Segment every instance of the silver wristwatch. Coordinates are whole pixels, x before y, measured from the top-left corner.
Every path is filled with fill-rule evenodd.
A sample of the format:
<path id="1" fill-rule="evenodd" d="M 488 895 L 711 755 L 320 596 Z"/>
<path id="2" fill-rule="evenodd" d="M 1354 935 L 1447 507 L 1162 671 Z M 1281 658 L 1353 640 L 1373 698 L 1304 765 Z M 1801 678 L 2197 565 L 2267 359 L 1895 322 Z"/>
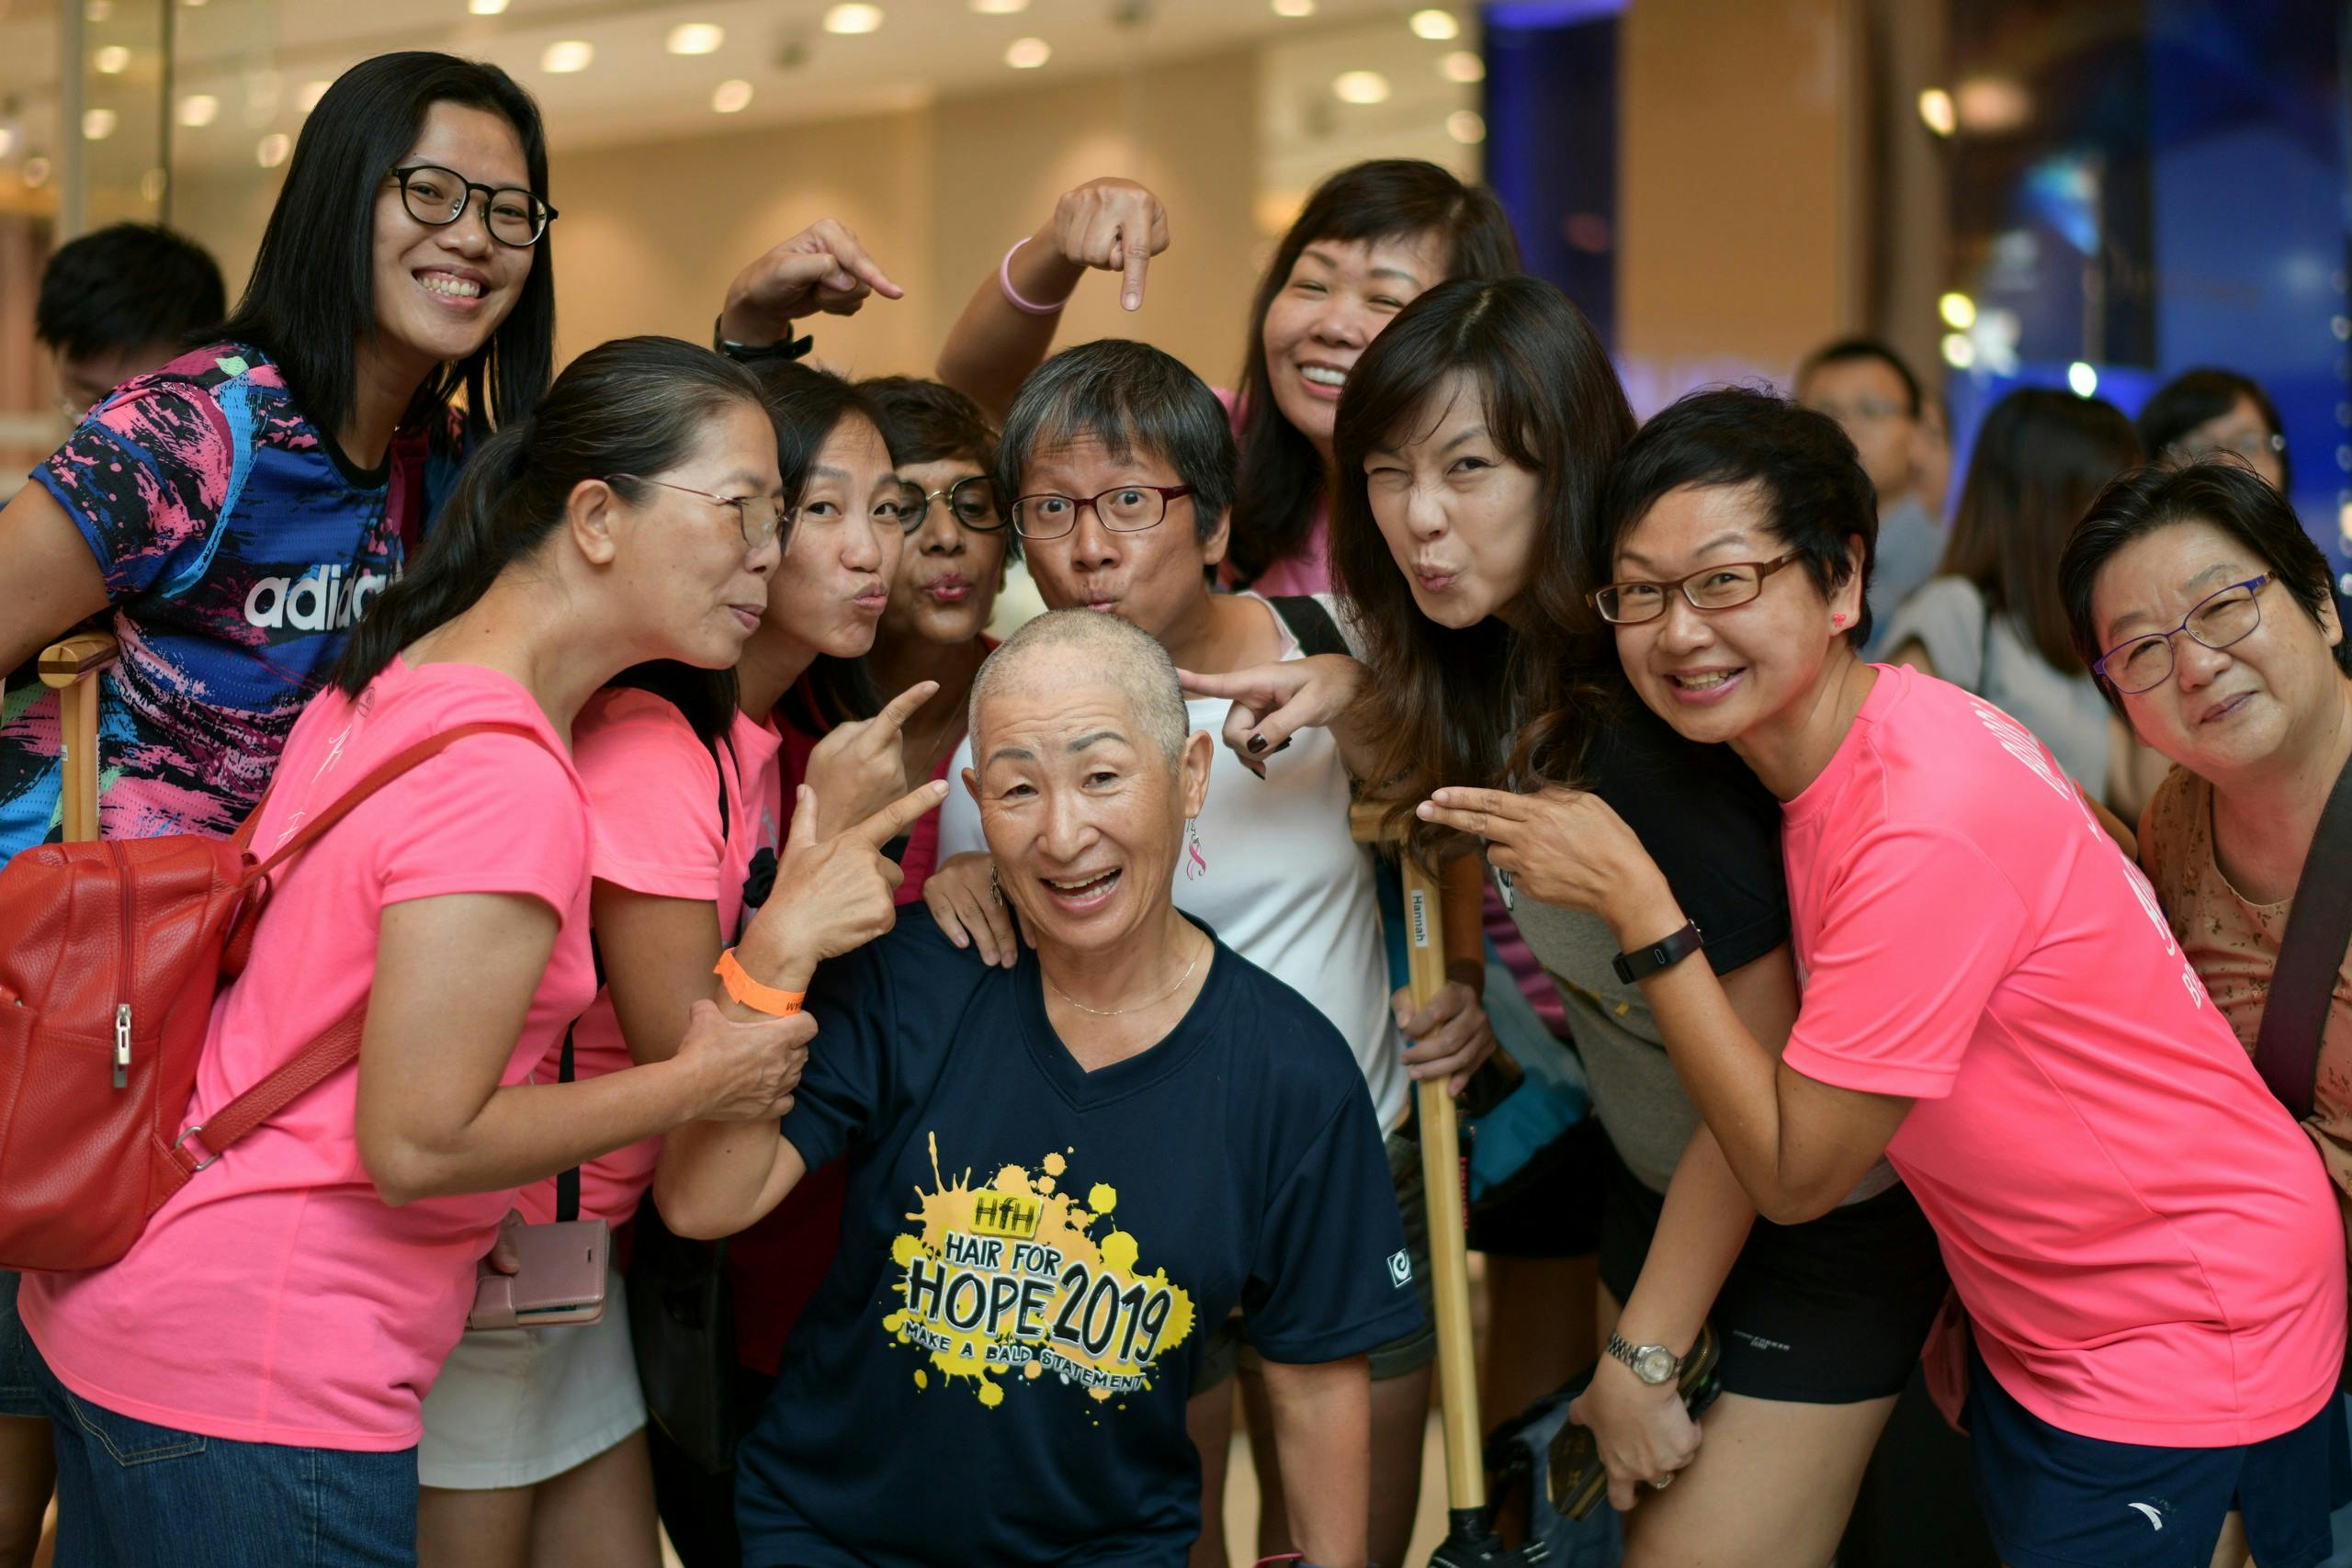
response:
<path id="1" fill-rule="evenodd" d="M 1663 1385 L 1675 1380 L 1681 1369 L 1683 1359 L 1675 1355 L 1669 1348 L 1660 1345 L 1633 1345 L 1612 1331 L 1606 1345 L 1607 1353 L 1629 1367 L 1643 1382 L 1652 1385 Z"/>

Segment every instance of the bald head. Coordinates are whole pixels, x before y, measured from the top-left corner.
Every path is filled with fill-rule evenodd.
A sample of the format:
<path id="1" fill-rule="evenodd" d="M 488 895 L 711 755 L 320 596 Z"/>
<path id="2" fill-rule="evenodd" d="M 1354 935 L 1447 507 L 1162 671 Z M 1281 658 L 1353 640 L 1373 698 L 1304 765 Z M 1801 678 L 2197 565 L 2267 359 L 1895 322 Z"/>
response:
<path id="1" fill-rule="evenodd" d="M 1060 683 L 1080 677 L 1118 689 L 1147 739 L 1152 741 L 1172 769 L 1177 762 L 1192 727 L 1171 659 L 1154 637 L 1114 615 L 1091 610 L 1068 609 L 1049 612 L 1026 623 L 988 657 L 974 682 L 968 714 L 975 759 L 988 756 L 984 715 L 992 695 L 1012 692 L 1029 693 L 1048 682 Z"/>

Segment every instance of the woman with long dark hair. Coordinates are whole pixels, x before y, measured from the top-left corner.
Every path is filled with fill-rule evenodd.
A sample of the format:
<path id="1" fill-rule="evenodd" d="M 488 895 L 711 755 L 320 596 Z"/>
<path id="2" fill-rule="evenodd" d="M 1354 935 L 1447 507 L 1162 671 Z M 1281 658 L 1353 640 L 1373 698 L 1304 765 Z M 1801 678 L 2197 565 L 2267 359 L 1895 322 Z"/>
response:
<path id="1" fill-rule="evenodd" d="M 354 633 L 327 691 L 298 721 L 252 841 L 265 853 L 417 741 L 469 723 L 495 724 L 381 784 L 277 876 L 247 965 L 216 1001 L 188 1118 L 193 1127 L 351 1016 L 362 1020 L 356 1060 L 323 1077 L 175 1193 L 121 1261 L 84 1274 L 28 1277 L 22 1296 L 33 1377 L 57 1435 L 62 1534 L 69 1560 L 407 1563 L 415 1552 L 419 1407 L 473 1300 L 476 1269 L 517 1189 L 697 1117 L 770 1119 L 789 1100 L 810 1030 L 731 998 L 801 988 L 815 963 L 888 927 L 890 874 L 876 846 L 940 793 L 922 791 L 868 829 L 819 845 L 804 831 L 787 844 L 777 897 L 740 942 L 725 989 L 707 984 L 670 1059 L 572 1084 L 528 1082 L 594 992 L 588 942 L 591 820 L 567 739 L 581 705 L 623 668 L 651 659 L 726 667 L 764 615 L 783 511 L 774 426 L 756 382 L 706 350 L 662 338 L 604 344 L 572 363 L 533 414 L 486 440 L 466 469 L 424 553 Z"/>
<path id="2" fill-rule="evenodd" d="M 1357 776 L 1394 796 L 1397 814 L 1455 779 L 1547 797 L 1589 789 L 1623 811 L 1700 921 L 1731 1006 L 1760 1039 L 1781 1038 L 1795 1014 L 1798 990 L 1774 805 L 1728 751 L 1683 742 L 1629 696 L 1580 602 L 1608 475 L 1634 426 L 1611 365 L 1582 315 L 1550 284 L 1524 278 L 1446 283 L 1416 301 L 1360 362 L 1340 412 L 1333 563 L 1364 636 L 1363 657 L 1294 662 L 1189 684 L 1235 699 L 1227 740 L 1253 756 L 1283 743 L 1303 725 L 1330 725 Z M 1668 1040 L 1605 926 L 1521 885 L 1512 887 L 1513 918 L 1562 992 L 1613 1157 L 1600 1202 L 1600 1320 L 1607 1352 L 1572 1415 L 1594 1432 L 1634 1563 L 1826 1564 L 1873 1445 L 1911 1369 L 1945 1287 L 1919 1209 L 1883 1166 L 1857 1179 L 1813 1225 L 1762 1224 L 1668 1061 Z M 1722 1395 L 1699 1428 L 1686 1413 L 1678 1381 L 1702 1326 L 1712 1321 L 1723 1343 Z M 1461 836 L 1419 823 L 1417 850 L 1434 858 L 1470 847 Z"/>
<path id="3" fill-rule="evenodd" d="M 1448 277 L 1505 277 L 1520 271 L 1520 252 L 1508 218 L 1492 193 L 1425 161 L 1385 158 L 1351 165 L 1329 176 L 1311 194 L 1280 243 L 1254 293 L 1238 391 L 1226 397 L 1238 445 L 1238 481 L 1225 581 L 1274 596 L 1319 592 L 1330 588 L 1327 543 L 1333 419 L 1351 370 L 1366 347 L 1414 298 Z M 1153 193 L 1132 182 L 1101 178 L 1067 193 L 1037 232 L 1019 243 L 978 289 L 941 352 L 938 376 L 1001 415 L 1024 376 L 1046 355 L 1063 304 L 1090 267 L 1123 273 L 1126 309 L 1141 304 L 1148 258 L 1168 245 L 1168 220 Z"/>
<path id="4" fill-rule="evenodd" d="M 2059 561 L 2074 526 L 2106 484 L 2140 461 L 2140 445 L 2130 422 L 2111 403 L 2051 389 L 2021 389 L 1996 401 L 1980 428 L 1939 573 L 1894 609 L 1879 638 L 1888 662 L 1907 664 L 1991 700 L 2033 730 L 2091 798 L 2106 802 L 2127 820 L 2133 819 L 2163 767 L 2151 779 L 2130 732 L 2111 711 L 2075 649 L 2060 587 Z"/>

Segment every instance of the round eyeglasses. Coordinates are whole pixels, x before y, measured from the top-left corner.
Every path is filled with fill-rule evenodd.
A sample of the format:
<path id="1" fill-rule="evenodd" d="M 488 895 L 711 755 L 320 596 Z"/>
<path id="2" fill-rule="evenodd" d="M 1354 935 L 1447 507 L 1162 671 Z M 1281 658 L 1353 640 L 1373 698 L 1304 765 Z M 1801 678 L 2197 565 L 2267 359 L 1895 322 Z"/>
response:
<path id="1" fill-rule="evenodd" d="M 2175 629 L 2134 637 L 2110 649 L 2090 666 L 2093 673 L 2109 682 L 2120 694 L 2135 694 L 2154 688 L 2170 676 L 2175 669 L 2174 637 L 2184 632 L 2202 646 L 2220 651 L 2242 640 L 2260 626 L 2257 594 L 2273 580 L 2268 573 L 2227 586 L 2196 604 Z"/>
<path id="2" fill-rule="evenodd" d="M 636 475 L 616 473 L 606 477 L 606 482 L 624 481 L 650 485 L 692 495 L 732 509 L 737 516 L 739 528 L 747 549 L 757 550 L 776 538 L 793 520 L 795 509 L 773 496 L 728 496 Z"/>
<path id="3" fill-rule="evenodd" d="M 925 492 L 917 486 L 910 486 L 908 528 L 910 533 L 923 525 L 932 503 L 944 498 L 950 516 L 962 528 L 978 532 L 995 532 L 1004 527 L 1007 521 L 999 508 L 993 481 L 982 475 L 971 475 L 943 490 Z"/>
<path id="4" fill-rule="evenodd" d="M 468 180 L 454 172 L 435 165 L 424 164 L 392 169 L 388 176 L 400 186 L 405 209 L 419 223 L 437 228 L 458 222 L 477 192 L 482 198 L 485 229 L 494 241 L 513 248 L 527 248 L 537 243 L 558 213 L 533 192 L 518 187 L 493 187 Z"/>
<path id="5" fill-rule="evenodd" d="M 1123 485 L 1089 498 L 1076 498 L 1052 493 L 1029 494 L 1014 501 L 1010 510 L 1012 527 L 1025 539 L 1049 539 L 1068 535 L 1075 529 L 1080 513 L 1091 508 L 1105 529 L 1116 532 L 1135 532 L 1151 528 L 1163 520 L 1170 501 L 1194 493 L 1191 485 L 1161 486 Z"/>
<path id="6" fill-rule="evenodd" d="M 1635 625 L 1654 620 L 1666 614 L 1671 593 L 1678 591 L 1695 610 L 1705 611 L 1725 610 L 1751 602 L 1760 594 L 1765 578 L 1804 558 L 1793 551 L 1769 562 L 1724 562 L 1668 582 L 1629 581 L 1609 584 L 1586 595 L 1587 602 L 1611 625 Z"/>

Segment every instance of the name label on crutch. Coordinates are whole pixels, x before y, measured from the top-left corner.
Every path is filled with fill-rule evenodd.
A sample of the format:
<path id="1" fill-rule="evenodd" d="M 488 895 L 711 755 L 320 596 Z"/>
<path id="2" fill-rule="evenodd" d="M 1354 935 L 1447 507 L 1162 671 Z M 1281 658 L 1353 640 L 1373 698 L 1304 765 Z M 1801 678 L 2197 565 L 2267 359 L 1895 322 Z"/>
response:
<path id="1" fill-rule="evenodd" d="M 1431 945 L 1428 905 L 1429 896 L 1426 890 L 1416 887 L 1408 894 L 1410 942 L 1415 948 L 1427 949 Z"/>

